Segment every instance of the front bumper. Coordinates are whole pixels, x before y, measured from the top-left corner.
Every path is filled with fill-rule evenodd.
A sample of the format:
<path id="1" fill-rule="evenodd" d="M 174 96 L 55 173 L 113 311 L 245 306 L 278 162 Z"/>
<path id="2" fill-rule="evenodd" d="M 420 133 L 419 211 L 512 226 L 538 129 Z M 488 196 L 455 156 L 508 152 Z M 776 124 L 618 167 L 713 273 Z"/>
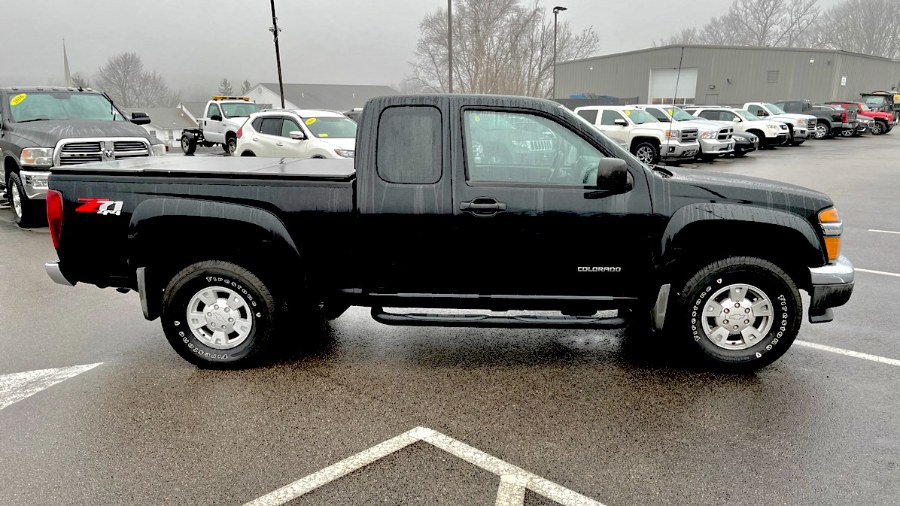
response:
<path id="1" fill-rule="evenodd" d="M 735 142 L 732 140 L 720 140 L 707 138 L 709 139 L 701 139 L 699 141 L 701 153 L 705 155 L 725 155 L 733 152 L 735 147 Z"/>
<path id="2" fill-rule="evenodd" d="M 810 268 L 811 287 L 809 291 L 810 298 L 809 317 L 810 323 L 822 323 L 832 321 L 833 317 L 832 308 L 844 305 L 850 298 L 854 285 L 854 269 L 852 263 L 842 255 L 838 260 L 821 267 Z"/>
<path id="3" fill-rule="evenodd" d="M 793 140 L 804 140 L 809 138 L 809 131 L 806 127 L 793 126 Z"/>
<path id="4" fill-rule="evenodd" d="M 48 186 L 49 171 L 23 170 L 20 173 L 25 193 L 28 199 L 45 199 Z"/>
<path id="5" fill-rule="evenodd" d="M 71 281 L 65 277 L 60 268 L 60 264 L 57 262 L 50 262 L 45 264 L 45 269 L 48 275 L 55 283 L 67 286 L 73 286 L 77 283 Z"/>
<path id="6" fill-rule="evenodd" d="M 685 143 L 677 142 L 671 142 L 660 147 L 660 157 L 667 160 L 680 159 L 691 159 L 697 155 L 700 151 L 700 144 L 697 142 L 689 142 Z"/>

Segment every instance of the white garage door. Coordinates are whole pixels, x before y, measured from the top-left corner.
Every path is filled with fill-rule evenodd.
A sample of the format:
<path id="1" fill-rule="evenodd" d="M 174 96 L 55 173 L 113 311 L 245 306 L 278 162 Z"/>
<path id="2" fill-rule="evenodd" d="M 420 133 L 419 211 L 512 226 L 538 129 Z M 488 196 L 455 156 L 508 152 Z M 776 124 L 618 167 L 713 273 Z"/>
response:
<path id="1" fill-rule="evenodd" d="M 694 104 L 697 86 L 698 68 L 681 68 L 679 77 L 679 69 L 651 69 L 649 97 L 652 104 L 670 104 L 674 103 L 678 105 L 689 104 Z"/>

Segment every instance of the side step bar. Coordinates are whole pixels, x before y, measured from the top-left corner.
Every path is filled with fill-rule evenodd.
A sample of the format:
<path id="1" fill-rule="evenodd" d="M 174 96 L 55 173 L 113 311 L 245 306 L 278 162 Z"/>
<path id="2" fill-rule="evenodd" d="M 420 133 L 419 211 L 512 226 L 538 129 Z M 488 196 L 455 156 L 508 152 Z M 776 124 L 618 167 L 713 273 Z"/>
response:
<path id="1" fill-rule="evenodd" d="M 501 316 L 477 314 L 442 314 L 408 313 L 399 314 L 387 312 L 381 307 L 373 307 L 371 311 L 372 318 L 385 325 L 404 326 L 476 327 L 497 328 L 566 328 L 589 329 L 616 329 L 626 327 L 626 319 L 619 317 L 612 317 L 552 316 L 522 315 L 518 316 Z"/>

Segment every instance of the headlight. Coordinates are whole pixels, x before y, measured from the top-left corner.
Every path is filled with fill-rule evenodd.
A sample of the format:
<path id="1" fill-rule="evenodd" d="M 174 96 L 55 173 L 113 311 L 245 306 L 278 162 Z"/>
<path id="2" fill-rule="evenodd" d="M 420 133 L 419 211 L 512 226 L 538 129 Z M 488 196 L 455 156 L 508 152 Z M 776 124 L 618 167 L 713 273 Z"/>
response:
<path id="1" fill-rule="evenodd" d="M 670 130 L 665 132 L 666 137 L 677 138 L 675 139 L 680 138 L 680 132 L 677 130 Z"/>
<path id="2" fill-rule="evenodd" d="M 355 150 L 352 150 L 336 148 L 334 151 L 338 156 L 345 158 L 354 158 L 355 156 Z"/>
<path id="3" fill-rule="evenodd" d="M 37 166 L 43 166 L 50 167 L 53 163 L 53 148 L 26 148 L 22 150 L 20 157 L 20 165 Z"/>
<path id="4" fill-rule="evenodd" d="M 163 144 L 155 144 L 151 145 L 151 155 L 154 156 L 164 156 L 166 153 L 166 146 Z"/>
<path id="5" fill-rule="evenodd" d="M 701 133 L 700 138 L 703 139 L 709 139 L 714 137 L 718 133 L 715 131 L 706 131 Z"/>

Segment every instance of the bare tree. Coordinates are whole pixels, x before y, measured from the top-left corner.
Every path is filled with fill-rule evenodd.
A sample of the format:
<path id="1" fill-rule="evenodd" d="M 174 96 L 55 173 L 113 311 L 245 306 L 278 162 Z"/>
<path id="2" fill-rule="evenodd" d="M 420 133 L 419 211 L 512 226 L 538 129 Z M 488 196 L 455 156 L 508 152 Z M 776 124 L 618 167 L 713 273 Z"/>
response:
<path id="1" fill-rule="evenodd" d="M 242 96 L 248 94 L 252 87 L 251 83 L 247 80 L 244 80 L 242 84 L 240 93 Z"/>
<path id="2" fill-rule="evenodd" d="M 667 38 L 654 41 L 653 46 L 655 47 L 671 45 L 689 45 L 702 43 L 702 32 L 695 27 L 691 27 L 683 29 L 678 33 Z"/>
<path id="3" fill-rule="evenodd" d="M 456 0 L 453 9 L 453 61 L 454 89 L 464 93 L 510 94 L 548 97 L 551 90 L 553 71 L 553 18 L 536 2 L 525 6 L 520 0 Z M 420 25 L 421 33 L 411 74 L 404 83 L 404 87 L 433 92 L 445 92 L 448 88 L 447 15 L 444 9 L 424 17 Z M 557 62 L 584 57 L 597 51 L 599 36 L 590 28 L 574 34 L 568 23 L 564 22 L 558 26 L 557 47 Z"/>
<path id="4" fill-rule="evenodd" d="M 90 84 L 89 79 L 83 74 L 79 72 L 71 74 L 72 85 L 77 88 L 89 88 Z"/>
<path id="5" fill-rule="evenodd" d="M 118 104 L 124 107 L 154 107 L 175 105 L 178 94 L 170 91 L 162 77 L 155 71 L 145 72 L 141 58 L 134 52 L 124 52 L 109 58 L 106 64 L 99 69 L 96 79 L 98 87 L 107 93 Z"/>
<path id="6" fill-rule="evenodd" d="M 824 12 L 816 24 L 814 41 L 819 46 L 896 59 L 900 57 L 900 0 L 847 0 Z"/>
<path id="7" fill-rule="evenodd" d="M 219 85 L 218 90 L 218 94 L 221 95 L 230 96 L 234 95 L 233 86 L 227 78 L 223 78 Z"/>

